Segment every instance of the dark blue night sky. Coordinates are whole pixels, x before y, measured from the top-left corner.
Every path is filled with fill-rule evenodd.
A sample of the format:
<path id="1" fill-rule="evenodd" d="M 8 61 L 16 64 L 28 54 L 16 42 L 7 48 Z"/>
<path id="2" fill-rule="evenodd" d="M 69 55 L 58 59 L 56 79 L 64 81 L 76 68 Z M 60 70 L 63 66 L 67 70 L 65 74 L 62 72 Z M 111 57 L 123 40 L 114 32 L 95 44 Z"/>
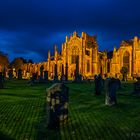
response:
<path id="1" fill-rule="evenodd" d="M 0 51 L 7 53 L 11 61 L 15 57 L 23 57 L 27 59 L 33 59 L 34 62 L 45 61 L 47 60 L 47 51 L 50 49 L 53 54 L 54 45 L 56 44 L 60 49 L 62 44 L 65 40 L 66 35 L 70 36 L 76 30 L 80 36 L 82 31 L 83 31 L 91 35 L 97 35 L 99 50 L 106 50 L 104 49 L 112 50 L 114 46 L 119 47 L 121 41 L 124 40 L 131 39 L 135 36 L 140 36 L 140 0 L 0 0 Z"/>

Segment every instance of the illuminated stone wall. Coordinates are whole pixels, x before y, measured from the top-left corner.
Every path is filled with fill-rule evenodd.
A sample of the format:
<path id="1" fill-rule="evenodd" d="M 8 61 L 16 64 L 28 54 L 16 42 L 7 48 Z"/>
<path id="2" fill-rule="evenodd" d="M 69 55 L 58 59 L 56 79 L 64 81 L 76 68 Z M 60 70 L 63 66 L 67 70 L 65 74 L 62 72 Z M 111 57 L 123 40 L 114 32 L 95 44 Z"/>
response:
<path id="1" fill-rule="evenodd" d="M 79 73 L 84 77 L 93 77 L 93 75 L 98 73 L 97 64 L 98 66 L 98 46 L 95 37 L 91 37 L 86 34 L 87 33 L 82 32 L 82 36 L 80 38 L 76 32 L 74 32 L 72 36 L 70 38 L 66 37 L 66 41 L 63 45 L 62 50 L 62 58 L 64 66 L 65 68 L 67 62 L 68 64 L 68 77 L 71 78 L 73 77 L 76 67 L 76 56 L 78 56 L 79 60 Z"/>
<path id="2" fill-rule="evenodd" d="M 70 37 L 66 36 L 66 39 L 61 48 L 61 52 L 60 54 L 56 45 L 54 48 L 54 56 L 50 56 L 50 50 L 48 53 L 48 58 L 47 62 L 43 62 L 36 64 L 28 64 L 24 65 L 22 69 L 24 69 L 24 73 L 25 75 L 27 70 L 28 71 L 32 74 L 34 72 L 38 72 L 38 75 L 40 75 L 40 68 L 42 64 L 44 67 L 44 71 L 48 71 L 49 79 L 53 79 L 54 77 L 54 67 L 56 63 L 57 65 L 57 72 L 58 78 L 59 80 L 62 74 L 62 68 L 64 68 L 64 74 L 66 74 L 66 63 L 68 66 L 68 79 L 74 79 L 74 74 L 76 67 L 76 59 L 78 55 L 79 63 L 79 72 L 82 76 L 84 78 L 92 78 L 96 74 L 102 74 L 103 78 L 105 76 L 121 77 L 120 69 L 124 66 L 128 67 L 129 70 L 128 75 L 129 78 L 132 78 L 132 76 L 140 76 L 140 40 L 136 37 L 134 37 L 134 39 L 126 41 L 122 41 L 120 46 L 117 50 L 115 47 L 110 58 L 109 54 L 108 56 L 109 52 L 105 51 L 101 52 L 98 51 L 98 46 L 97 41 L 95 36 L 90 36 L 83 32 L 82 32 L 81 36 L 78 36 L 77 32 L 74 32 Z"/>
<path id="3" fill-rule="evenodd" d="M 123 66 L 126 66 L 128 69 L 128 77 L 131 78 L 133 76 L 140 76 L 140 39 L 139 39 L 136 37 L 134 37 L 134 39 L 126 41 L 122 41 L 119 49 L 114 48 L 113 52 L 113 56 L 111 60 L 110 65 L 111 68 L 110 72 L 113 76 L 117 75 L 117 77 L 120 77 L 121 76 L 120 71 Z"/>

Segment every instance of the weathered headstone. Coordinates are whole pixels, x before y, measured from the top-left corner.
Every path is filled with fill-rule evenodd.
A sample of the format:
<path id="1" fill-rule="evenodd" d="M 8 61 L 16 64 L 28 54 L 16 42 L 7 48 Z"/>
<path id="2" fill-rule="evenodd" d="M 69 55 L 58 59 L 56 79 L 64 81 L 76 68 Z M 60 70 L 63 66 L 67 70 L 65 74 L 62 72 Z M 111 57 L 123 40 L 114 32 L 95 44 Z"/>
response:
<path id="1" fill-rule="evenodd" d="M 4 85 L 3 82 L 4 84 L 2 72 L 0 72 L 0 89 L 3 89 L 4 87 Z"/>
<path id="2" fill-rule="evenodd" d="M 4 66 L 3 70 L 2 75 L 3 73 L 3 79 L 5 82 L 6 74 L 6 68 Z"/>
<path id="3" fill-rule="evenodd" d="M 97 75 L 99 76 L 95 75 L 94 77 L 95 89 L 95 95 L 100 95 L 104 84 L 103 80 L 101 76 L 102 75 Z"/>
<path id="4" fill-rule="evenodd" d="M 22 79 L 22 70 L 20 69 L 18 69 L 18 79 Z"/>
<path id="5" fill-rule="evenodd" d="M 45 66 L 41 65 L 40 70 L 40 80 L 44 79 L 43 78 L 43 73 L 44 67 Z"/>
<path id="6" fill-rule="evenodd" d="M 48 120 L 47 124 L 49 129 L 59 129 L 59 126 L 62 124 L 64 124 L 68 122 L 68 92 L 69 88 L 62 83 L 55 83 L 57 84 L 53 84 L 48 90 L 47 88 L 47 95 L 46 93 L 47 99 L 47 104 L 46 108 L 47 110 Z"/>
<path id="7" fill-rule="evenodd" d="M 58 77 L 57 68 L 57 64 L 55 64 L 54 71 L 54 82 L 57 82 L 58 81 Z"/>
<path id="8" fill-rule="evenodd" d="M 68 81 L 68 63 L 66 61 L 65 72 L 65 81 Z"/>
<path id="9" fill-rule="evenodd" d="M 137 79 L 137 82 L 134 83 L 134 90 L 133 94 L 138 95 L 140 95 L 140 77 L 135 78 Z"/>
<path id="10" fill-rule="evenodd" d="M 106 94 L 105 103 L 107 105 L 112 106 L 116 104 L 117 103 L 116 96 L 116 91 L 118 88 L 118 82 L 117 84 L 118 81 L 114 78 L 107 78 L 105 81 Z"/>
<path id="11" fill-rule="evenodd" d="M 64 81 L 65 81 L 64 69 L 64 65 L 62 63 L 62 71 L 60 80 L 63 82 Z"/>
<path id="12" fill-rule="evenodd" d="M 44 80 L 47 81 L 48 81 L 48 71 L 44 71 Z"/>
<path id="13" fill-rule="evenodd" d="M 8 72 L 8 76 L 11 81 L 13 77 L 13 70 L 11 68 Z"/>
<path id="14" fill-rule="evenodd" d="M 75 75 L 74 82 L 81 82 L 82 80 L 82 75 L 80 75 L 79 70 L 79 56 L 77 56 L 76 59 L 76 64 Z"/>
<path id="15" fill-rule="evenodd" d="M 28 82 L 28 83 L 30 86 L 34 85 L 35 81 L 36 83 L 37 77 L 37 73 L 33 73 L 32 76 Z"/>

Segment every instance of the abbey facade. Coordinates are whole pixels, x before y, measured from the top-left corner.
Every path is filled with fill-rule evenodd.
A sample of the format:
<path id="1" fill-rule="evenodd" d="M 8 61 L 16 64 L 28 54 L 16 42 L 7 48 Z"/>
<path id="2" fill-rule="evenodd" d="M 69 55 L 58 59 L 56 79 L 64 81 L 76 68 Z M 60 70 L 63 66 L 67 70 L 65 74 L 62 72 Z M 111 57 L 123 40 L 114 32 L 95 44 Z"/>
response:
<path id="1" fill-rule="evenodd" d="M 136 37 L 133 39 L 126 41 L 122 41 L 119 49 L 115 48 L 114 49 L 114 50 L 110 52 L 104 51 L 102 52 L 98 51 L 98 44 L 96 38 L 96 36 L 90 36 L 83 32 L 82 32 L 81 36 L 78 36 L 77 32 L 74 32 L 72 36 L 68 37 L 67 35 L 65 41 L 62 45 L 61 52 L 59 52 L 57 46 L 55 46 L 54 51 L 54 56 L 51 56 L 50 51 L 48 53 L 48 59 L 46 62 L 42 62 L 37 64 L 26 64 L 22 67 L 23 73 L 25 76 L 27 71 L 32 75 L 32 73 L 38 72 L 39 76 L 40 74 L 40 67 L 43 66 L 43 71 L 47 71 L 48 73 L 49 79 L 53 79 L 53 78 L 57 71 L 58 78 L 62 76 L 62 74 L 67 75 L 68 79 L 72 79 L 74 78 L 75 70 L 78 69 L 79 74 L 84 78 L 92 78 L 96 74 L 100 74 L 104 77 L 112 76 L 115 77 L 120 78 L 122 74 L 120 72 L 121 68 L 124 66 L 128 68 L 128 78 L 132 78 L 134 76 L 140 76 L 140 40 Z M 78 61 L 78 67 L 76 66 Z"/>

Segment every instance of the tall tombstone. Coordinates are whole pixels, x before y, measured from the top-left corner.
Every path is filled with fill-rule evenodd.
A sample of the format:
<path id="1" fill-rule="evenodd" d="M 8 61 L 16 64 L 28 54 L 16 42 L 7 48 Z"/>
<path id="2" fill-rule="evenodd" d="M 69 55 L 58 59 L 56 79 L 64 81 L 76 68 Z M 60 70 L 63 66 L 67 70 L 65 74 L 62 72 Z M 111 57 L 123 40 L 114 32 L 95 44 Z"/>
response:
<path id="1" fill-rule="evenodd" d="M 47 81 L 48 81 L 48 71 L 44 71 L 44 80 Z"/>
<path id="2" fill-rule="evenodd" d="M 106 94 L 105 100 L 105 104 L 109 106 L 112 106 L 117 104 L 116 93 L 117 88 L 118 90 L 118 81 L 114 78 L 107 78 L 105 82 Z"/>
<path id="3" fill-rule="evenodd" d="M 11 69 L 9 69 L 8 74 L 9 79 L 12 80 L 13 76 L 13 70 Z"/>
<path id="4" fill-rule="evenodd" d="M 54 71 L 54 82 L 57 82 L 58 81 L 58 77 L 57 68 L 57 64 L 55 64 Z"/>
<path id="5" fill-rule="evenodd" d="M 3 89 L 4 87 L 4 81 L 2 72 L 0 72 L 0 89 Z"/>
<path id="6" fill-rule="evenodd" d="M 49 129 L 59 129 L 60 125 L 62 125 L 68 122 L 68 96 L 69 88 L 62 83 L 55 83 L 57 84 L 53 84 L 49 89 L 47 89 L 46 99 L 47 97 L 46 102 L 47 100 L 46 109 L 48 118 L 47 123 Z"/>
<path id="7" fill-rule="evenodd" d="M 45 66 L 41 65 L 40 70 L 40 80 L 44 79 L 43 78 L 43 73 L 44 67 Z"/>
<path id="8" fill-rule="evenodd" d="M 2 74 L 3 72 L 3 78 L 5 81 L 6 75 L 6 68 L 4 66 L 3 70 Z"/>
<path id="9" fill-rule="evenodd" d="M 30 76 L 30 79 L 28 83 L 30 86 L 34 85 L 35 81 L 36 83 L 37 77 L 37 73 L 33 73 L 32 76 L 31 78 Z"/>
<path id="10" fill-rule="evenodd" d="M 76 63 L 75 76 L 74 81 L 77 82 L 81 82 L 82 80 L 82 75 L 79 74 L 79 56 L 76 56 Z"/>
<path id="11" fill-rule="evenodd" d="M 101 75 L 99 74 L 100 75 L 96 75 L 94 76 L 95 90 L 95 95 L 101 95 L 102 90 L 104 86 L 104 82 Z"/>
<path id="12" fill-rule="evenodd" d="M 66 61 L 65 72 L 65 81 L 68 81 L 68 63 Z"/>
<path id="13" fill-rule="evenodd" d="M 18 69 L 18 79 L 22 79 L 22 70 L 20 69 Z"/>
<path id="14" fill-rule="evenodd" d="M 61 77 L 61 81 L 65 81 L 64 69 L 64 65 L 62 64 Z"/>

